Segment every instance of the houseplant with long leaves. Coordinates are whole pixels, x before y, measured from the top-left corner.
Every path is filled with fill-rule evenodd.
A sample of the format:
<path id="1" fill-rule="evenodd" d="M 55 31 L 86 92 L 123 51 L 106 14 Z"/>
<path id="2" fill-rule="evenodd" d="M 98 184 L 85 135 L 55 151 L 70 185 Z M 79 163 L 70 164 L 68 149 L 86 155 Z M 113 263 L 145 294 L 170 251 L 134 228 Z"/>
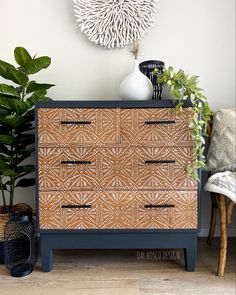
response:
<path id="1" fill-rule="evenodd" d="M 208 123 L 211 118 L 211 112 L 209 104 L 206 97 L 203 93 L 201 87 L 200 89 L 198 85 L 199 81 L 197 76 L 191 76 L 187 74 L 182 70 L 175 71 L 172 67 L 164 68 L 163 73 L 158 73 L 157 82 L 167 86 L 172 96 L 177 114 L 180 113 L 186 101 L 191 101 L 191 106 L 190 110 L 193 114 L 190 121 L 189 126 L 191 133 L 193 139 L 196 144 L 194 150 L 195 155 L 194 160 L 192 164 L 185 167 L 187 172 L 192 178 L 194 180 L 198 180 L 198 169 L 202 169 L 205 168 L 205 158 L 204 154 L 205 146 L 205 139 Z M 154 73 L 159 71 L 158 70 L 154 70 Z"/>
<path id="2" fill-rule="evenodd" d="M 14 55 L 17 67 L 0 59 L 0 77 L 2 77 L 0 85 L 0 185 L 3 207 L 3 211 L 6 211 L 13 206 L 14 202 L 15 189 L 18 187 L 26 187 L 34 185 L 35 181 L 33 177 L 26 177 L 34 171 L 34 165 L 26 163 L 34 151 L 34 106 L 37 101 L 42 100 L 48 100 L 47 94 L 47 90 L 55 85 L 52 84 L 38 83 L 34 80 L 30 76 L 50 66 L 51 60 L 48 56 L 32 57 L 24 47 L 16 47 L 14 51 Z M 7 81 L 11 81 L 10 85 Z"/>

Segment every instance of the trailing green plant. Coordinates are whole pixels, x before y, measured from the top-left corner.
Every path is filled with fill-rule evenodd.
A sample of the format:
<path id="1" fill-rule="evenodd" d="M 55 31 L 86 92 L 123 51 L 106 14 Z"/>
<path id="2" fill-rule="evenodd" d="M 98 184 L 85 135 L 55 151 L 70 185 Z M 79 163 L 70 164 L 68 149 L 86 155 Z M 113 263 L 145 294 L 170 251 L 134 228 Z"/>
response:
<path id="1" fill-rule="evenodd" d="M 32 178 L 26 178 L 26 176 L 34 171 L 34 165 L 24 163 L 34 151 L 34 107 L 36 102 L 40 100 L 48 100 L 47 93 L 47 89 L 51 88 L 54 84 L 44 84 L 38 83 L 34 80 L 30 80 L 30 75 L 37 73 L 41 70 L 46 68 L 51 64 L 51 59 L 47 56 L 35 57 L 31 57 L 27 50 L 22 47 L 16 47 L 14 51 L 15 60 L 18 65 L 17 67 L 0 59 L 0 75 L 3 81 L 8 80 L 12 82 L 11 84 L 0 83 L 0 186 L 4 208 L 12 207 L 14 198 L 15 187 L 26 187 L 34 185 L 36 179 Z"/>
<path id="2" fill-rule="evenodd" d="M 202 90 L 198 85 L 198 76 L 191 76 L 187 74 L 182 70 L 174 71 L 173 67 L 164 68 L 163 73 L 158 73 L 158 83 L 167 85 L 174 100 L 175 108 L 177 114 L 180 113 L 186 101 L 191 101 L 191 110 L 193 111 L 193 115 L 190 121 L 189 126 L 191 133 L 192 138 L 196 144 L 194 150 L 195 157 L 193 163 L 187 166 L 186 169 L 187 173 L 191 176 L 193 180 L 198 180 L 198 176 L 197 169 L 201 169 L 205 168 L 205 158 L 204 154 L 205 146 L 205 141 L 204 136 L 206 136 L 207 129 L 208 123 L 211 117 L 211 111 L 207 99 L 202 92 Z M 157 69 L 153 71 L 157 73 Z"/>

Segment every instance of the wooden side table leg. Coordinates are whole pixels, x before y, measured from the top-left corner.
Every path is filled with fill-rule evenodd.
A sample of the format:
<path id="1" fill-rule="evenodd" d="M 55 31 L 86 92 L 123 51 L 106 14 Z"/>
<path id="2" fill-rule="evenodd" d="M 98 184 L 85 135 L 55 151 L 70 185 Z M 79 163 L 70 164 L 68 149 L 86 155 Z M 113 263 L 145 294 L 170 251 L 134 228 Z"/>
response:
<path id="1" fill-rule="evenodd" d="M 210 246 L 211 245 L 215 230 L 216 222 L 217 206 L 215 197 L 215 193 L 212 193 L 211 191 L 211 220 L 208 236 L 207 242 Z"/>
<path id="2" fill-rule="evenodd" d="M 235 204 L 235 203 L 231 200 L 228 206 L 227 211 L 227 222 L 228 224 L 232 223 L 232 214 Z"/>
<path id="3" fill-rule="evenodd" d="M 227 214 L 226 197 L 223 195 L 219 195 L 217 202 L 218 207 L 219 211 L 220 219 L 220 228 L 221 232 L 220 237 L 220 247 L 219 260 L 217 274 L 219 276 L 223 276 L 224 274 L 225 266 L 226 262 L 227 250 Z"/>

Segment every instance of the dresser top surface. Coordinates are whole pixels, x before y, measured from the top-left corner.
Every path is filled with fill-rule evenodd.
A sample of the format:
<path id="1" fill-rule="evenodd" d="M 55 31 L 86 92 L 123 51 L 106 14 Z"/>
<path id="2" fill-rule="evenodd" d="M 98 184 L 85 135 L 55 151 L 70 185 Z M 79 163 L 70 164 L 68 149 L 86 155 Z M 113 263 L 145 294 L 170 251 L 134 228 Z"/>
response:
<path id="1" fill-rule="evenodd" d="M 170 100 L 156 100 L 140 101 L 142 100 L 136 101 L 132 101 L 110 100 L 72 100 L 51 100 L 49 101 L 38 101 L 36 104 L 36 108 L 173 108 L 175 103 L 174 101 Z M 186 100 L 184 107 L 190 107 L 190 102 Z"/>

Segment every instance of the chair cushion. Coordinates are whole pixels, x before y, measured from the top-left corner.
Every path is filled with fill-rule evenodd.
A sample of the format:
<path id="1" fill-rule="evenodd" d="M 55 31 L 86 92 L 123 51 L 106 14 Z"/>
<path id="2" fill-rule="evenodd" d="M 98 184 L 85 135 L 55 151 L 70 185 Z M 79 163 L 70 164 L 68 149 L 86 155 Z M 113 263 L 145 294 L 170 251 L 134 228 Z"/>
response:
<path id="1" fill-rule="evenodd" d="M 229 170 L 230 171 L 236 171 L 236 108 L 231 109 L 221 109 L 214 114 L 213 121 L 213 127 L 210 145 L 208 152 L 207 159 L 207 163 L 206 163 L 208 170 L 215 172 L 225 171 Z"/>

